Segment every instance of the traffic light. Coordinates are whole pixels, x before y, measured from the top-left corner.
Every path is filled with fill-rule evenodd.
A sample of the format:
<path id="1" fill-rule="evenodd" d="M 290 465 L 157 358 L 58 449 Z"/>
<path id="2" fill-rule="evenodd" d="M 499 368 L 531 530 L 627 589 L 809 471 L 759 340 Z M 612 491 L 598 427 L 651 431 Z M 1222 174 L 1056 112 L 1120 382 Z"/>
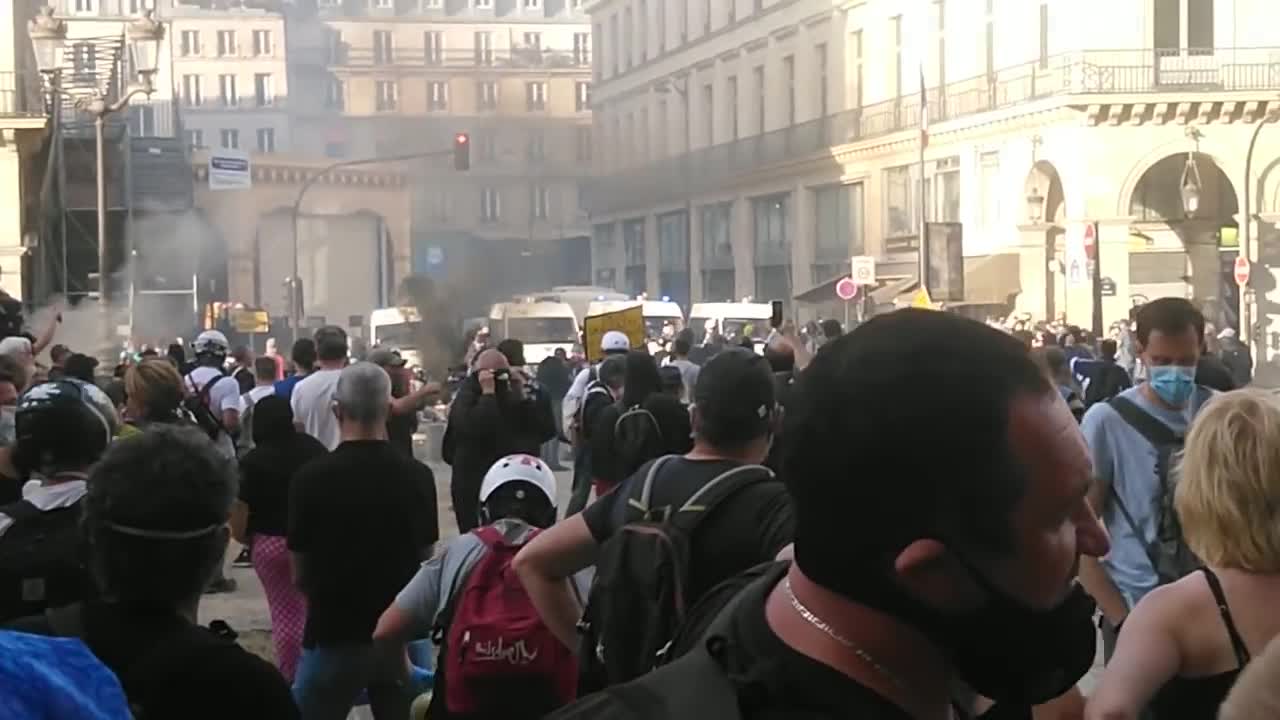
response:
<path id="1" fill-rule="evenodd" d="M 469 135 L 465 133 L 457 133 L 454 139 L 454 165 L 456 170 L 461 171 L 469 170 L 470 164 L 470 150 Z"/>

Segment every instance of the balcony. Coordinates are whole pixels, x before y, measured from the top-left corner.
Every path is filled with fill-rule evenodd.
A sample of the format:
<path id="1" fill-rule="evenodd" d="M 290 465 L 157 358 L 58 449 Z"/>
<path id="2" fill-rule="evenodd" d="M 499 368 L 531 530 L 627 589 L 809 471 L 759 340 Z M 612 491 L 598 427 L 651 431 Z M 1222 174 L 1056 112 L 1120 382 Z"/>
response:
<path id="1" fill-rule="evenodd" d="M 32 74 L 9 72 L 0 72 L 0 117 L 41 117 L 45 115 L 45 109 L 41 94 L 39 78 Z"/>
<path id="2" fill-rule="evenodd" d="M 1234 48 L 1184 52 L 1152 50 L 1100 50 L 1071 53 L 1023 64 L 928 90 L 929 120 L 932 125 L 1045 99 L 1114 95 L 1137 95 L 1155 93 L 1221 93 L 1259 91 L 1271 94 L 1280 90 L 1280 48 Z M 593 213 L 612 213 L 685 200 L 692 194 L 717 190 L 732 180 L 784 161 L 802 159 L 833 147 L 919 128 L 920 100 L 917 92 L 751 137 L 699 149 L 598 179 L 590 193 L 589 205 Z"/>
<path id="3" fill-rule="evenodd" d="M 329 67 L 350 69 L 417 70 L 424 68 L 439 68 L 446 69 L 473 68 L 511 70 L 579 70 L 585 73 L 590 71 L 591 54 L 580 50 L 525 47 L 494 49 L 444 49 L 430 53 L 424 48 L 395 48 L 387 52 L 371 47 L 355 47 L 344 44 L 330 48 L 327 59 Z"/>

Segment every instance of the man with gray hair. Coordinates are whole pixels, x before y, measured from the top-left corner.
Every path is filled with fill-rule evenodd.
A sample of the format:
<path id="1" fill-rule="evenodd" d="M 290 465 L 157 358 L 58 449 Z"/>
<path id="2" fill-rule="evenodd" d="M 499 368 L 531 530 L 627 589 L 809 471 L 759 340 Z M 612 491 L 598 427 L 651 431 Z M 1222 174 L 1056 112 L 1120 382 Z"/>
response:
<path id="1" fill-rule="evenodd" d="M 290 488 L 288 546 L 293 555 L 295 581 L 308 600 L 308 614 L 303 637 L 303 654 L 295 677 L 294 694 L 305 720 L 345 719 L 360 692 L 367 687 L 373 713 L 376 719 L 408 717 L 410 699 L 403 657 L 383 657 L 375 653 L 371 637 L 379 616 L 416 572 L 439 538 L 435 485 L 429 469 L 393 448 L 387 439 L 386 423 L 392 402 L 390 377 L 374 363 L 358 362 L 341 370 L 334 388 L 332 410 L 341 440 L 333 452 L 312 461 L 296 473 Z"/>

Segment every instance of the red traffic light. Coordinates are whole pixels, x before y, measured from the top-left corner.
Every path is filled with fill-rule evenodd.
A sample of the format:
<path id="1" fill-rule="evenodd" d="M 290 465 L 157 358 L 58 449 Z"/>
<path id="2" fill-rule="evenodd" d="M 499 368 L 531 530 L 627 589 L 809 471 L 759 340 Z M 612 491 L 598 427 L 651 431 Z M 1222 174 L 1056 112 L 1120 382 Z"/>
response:
<path id="1" fill-rule="evenodd" d="M 457 133 L 454 139 L 454 162 L 455 170 L 462 171 L 468 170 L 470 166 L 469 147 L 469 136 L 465 133 Z"/>

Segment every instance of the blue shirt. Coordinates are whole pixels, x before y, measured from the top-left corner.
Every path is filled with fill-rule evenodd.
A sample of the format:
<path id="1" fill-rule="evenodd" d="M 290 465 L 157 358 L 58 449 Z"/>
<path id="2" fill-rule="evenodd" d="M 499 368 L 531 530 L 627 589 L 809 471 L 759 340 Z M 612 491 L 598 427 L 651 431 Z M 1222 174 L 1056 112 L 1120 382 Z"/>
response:
<path id="1" fill-rule="evenodd" d="M 124 693 L 116 676 L 92 654 L 79 639 L 46 637 L 2 630 L 0 634 L 0 717 L 38 720 L 128 720 L 131 716 Z"/>
<path id="2" fill-rule="evenodd" d="M 295 374 L 279 381 L 275 382 L 273 386 L 275 395 L 290 401 L 293 389 L 296 384 L 302 380 L 305 376 Z"/>
<path id="3" fill-rule="evenodd" d="M 1099 512 L 1111 538 L 1111 552 L 1100 562 L 1131 608 L 1148 592 L 1157 587 L 1158 579 L 1145 548 L 1156 540 L 1158 512 L 1161 500 L 1160 483 L 1156 470 L 1157 450 L 1107 403 L 1101 402 L 1092 406 L 1083 417 L 1081 430 L 1090 449 L 1095 476 L 1110 486 L 1111 491 Z M 1150 401 L 1138 386 L 1124 391 L 1117 396 L 1128 399 L 1181 436 L 1185 435 L 1194 416 L 1213 393 L 1207 388 L 1197 387 L 1186 409 L 1170 410 Z M 1120 498 L 1138 528 L 1131 527 L 1113 500 L 1116 495 Z"/>

